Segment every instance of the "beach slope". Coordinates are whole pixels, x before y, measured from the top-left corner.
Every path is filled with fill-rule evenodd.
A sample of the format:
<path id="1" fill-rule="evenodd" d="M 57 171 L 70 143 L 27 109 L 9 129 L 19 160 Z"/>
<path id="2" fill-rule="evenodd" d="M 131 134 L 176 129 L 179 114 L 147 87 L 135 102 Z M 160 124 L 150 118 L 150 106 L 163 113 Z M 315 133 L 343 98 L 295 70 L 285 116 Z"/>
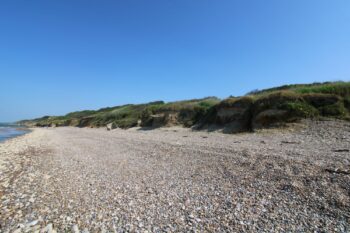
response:
<path id="1" fill-rule="evenodd" d="M 112 130 L 64 127 L 60 128 L 36 128 L 31 133 L 0 143 L 0 232 L 20 232 L 41 230 L 45 232 L 81 231 L 100 232 L 104 231 L 175 232 L 201 231 L 205 232 L 262 231 L 310 231 L 345 232 L 350 230 L 350 126 L 349 122 L 332 120 L 328 121 L 307 121 L 288 130 L 267 130 L 256 133 L 229 135 L 219 133 L 195 132 L 181 128 L 164 128 L 152 130 Z"/>

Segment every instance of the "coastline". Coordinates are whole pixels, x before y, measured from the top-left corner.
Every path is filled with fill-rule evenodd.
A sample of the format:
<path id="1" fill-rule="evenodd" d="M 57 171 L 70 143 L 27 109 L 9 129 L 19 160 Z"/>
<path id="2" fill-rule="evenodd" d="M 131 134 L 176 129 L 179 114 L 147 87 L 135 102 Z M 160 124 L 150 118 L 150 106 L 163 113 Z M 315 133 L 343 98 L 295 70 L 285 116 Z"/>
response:
<path id="1" fill-rule="evenodd" d="M 308 122 L 306 127 L 295 130 L 280 130 L 232 135 L 218 133 L 196 132 L 181 128 L 163 128 L 150 131 L 136 130 L 113 130 L 65 127 L 59 128 L 35 128 L 29 133 L 0 143 L 0 202 L 2 230 L 6 232 L 22 232 L 49 229 L 59 231 L 87 230 L 91 232 L 110 231 L 146 231 L 153 232 L 158 230 L 181 231 L 254 231 L 259 229 L 269 231 L 307 231 L 320 230 L 345 232 L 350 227 L 348 214 L 350 199 L 347 189 L 350 179 L 344 172 L 348 170 L 349 153 L 344 150 L 350 148 L 350 123 L 341 121 Z"/>
<path id="2" fill-rule="evenodd" d="M 0 129 L 0 143 L 1 143 L 12 138 L 13 138 L 24 135 L 30 132 L 31 130 L 28 128 L 26 128 L 18 126 L 1 126 Z"/>

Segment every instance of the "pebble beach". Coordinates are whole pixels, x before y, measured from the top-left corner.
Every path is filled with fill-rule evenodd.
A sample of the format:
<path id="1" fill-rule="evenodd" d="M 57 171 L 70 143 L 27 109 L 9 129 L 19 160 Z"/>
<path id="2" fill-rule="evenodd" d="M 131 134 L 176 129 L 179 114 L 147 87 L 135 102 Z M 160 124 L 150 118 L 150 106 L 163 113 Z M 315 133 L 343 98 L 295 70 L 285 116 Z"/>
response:
<path id="1" fill-rule="evenodd" d="M 198 131 L 177 127 L 143 130 L 136 128 L 125 130 L 117 129 L 113 130 L 65 127 L 59 128 L 35 128 L 30 133 L 0 143 L 0 232 L 350 232 L 350 122 L 333 120 L 328 121 L 305 121 L 287 129 L 278 129 L 232 135 L 215 132 Z"/>

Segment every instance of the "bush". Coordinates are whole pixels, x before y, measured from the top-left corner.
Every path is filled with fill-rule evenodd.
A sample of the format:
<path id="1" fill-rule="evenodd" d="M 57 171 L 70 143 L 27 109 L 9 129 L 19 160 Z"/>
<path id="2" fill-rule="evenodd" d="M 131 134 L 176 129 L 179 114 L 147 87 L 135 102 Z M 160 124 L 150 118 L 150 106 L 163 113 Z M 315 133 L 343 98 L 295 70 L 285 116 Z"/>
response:
<path id="1" fill-rule="evenodd" d="M 281 108 L 281 106 L 288 102 L 302 102 L 302 100 L 301 96 L 293 92 L 289 91 L 277 91 L 279 92 L 274 92 L 264 95 L 259 98 L 256 99 L 254 103 L 253 110 L 253 115 L 257 115 L 258 113 L 268 109 L 277 109 Z"/>
<path id="2" fill-rule="evenodd" d="M 345 108 L 343 103 L 342 102 L 338 102 L 336 103 L 331 105 L 327 105 L 319 108 L 320 111 L 323 116 L 343 117 L 347 114 L 347 112 Z"/>
<path id="3" fill-rule="evenodd" d="M 319 113 L 317 109 L 311 105 L 308 104 L 304 102 L 288 102 L 286 103 L 281 105 L 281 109 L 286 110 L 287 110 L 290 117 L 293 118 L 302 118 L 315 117 L 319 115 Z"/>
<path id="4" fill-rule="evenodd" d="M 314 93 L 311 93 L 307 94 L 303 94 L 302 97 L 306 102 L 317 108 L 320 107 L 337 103 L 337 102 L 341 101 L 341 97 L 338 96 L 333 94 L 328 94 Z"/>

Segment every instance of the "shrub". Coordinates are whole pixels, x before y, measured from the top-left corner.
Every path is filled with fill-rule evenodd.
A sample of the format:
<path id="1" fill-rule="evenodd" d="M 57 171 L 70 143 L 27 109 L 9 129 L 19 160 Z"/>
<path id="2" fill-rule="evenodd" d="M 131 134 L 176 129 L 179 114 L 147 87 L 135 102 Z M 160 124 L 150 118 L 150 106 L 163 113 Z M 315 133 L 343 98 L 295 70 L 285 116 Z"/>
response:
<path id="1" fill-rule="evenodd" d="M 284 104 L 288 102 L 301 102 L 302 100 L 301 96 L 293 92 L 289 91 L 277 91 L 279 92 L 274 92 L 264 95 L 254 101 L 253 112 L 254 115 L 258 114 L 258 113 L 268 109 L 278 109 Z"/>
<path id="2" fill-rule="evenodd" d="M 339 95 L 329 94 L 313 93 L 309 93 L 307 94 L 303 94 L 302 97 L 306 102 L 312 105 L 317 108 L 323 106 L 334 104 L 340 101 L 341 101 L 341 97 L 337 96 Z"/>
<path id="3" fill-rule="evenodd" d="M 319 115 L 319 113 L 317 109 L 311 105 L 308 104 L 304 102 L 287 102 L 284 104 L 282 104 L 280 108 L 284 110 L 287 110 L 290 117 L 293 118 L 301 118 L 314 117 Z"/>
<path id="4" fill-rule="evenodd" d="M 343 117 L 345 116 L 347 112 L 345 108 L 343 103 L 341 102 L 337 102 L 337 103 L 330 105 L 323 106 L 319 108 L 320 111 L 323 116 Z"/>

